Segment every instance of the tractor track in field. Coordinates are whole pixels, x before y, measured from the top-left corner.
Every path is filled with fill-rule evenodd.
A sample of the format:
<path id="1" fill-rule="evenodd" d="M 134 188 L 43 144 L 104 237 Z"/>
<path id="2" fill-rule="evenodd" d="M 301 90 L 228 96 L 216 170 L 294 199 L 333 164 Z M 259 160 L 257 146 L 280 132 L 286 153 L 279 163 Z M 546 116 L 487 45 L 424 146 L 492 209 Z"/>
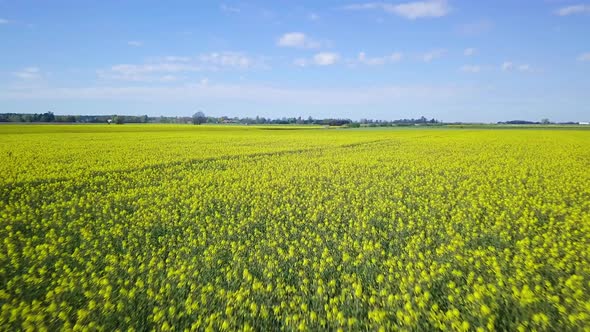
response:
<path id="1" fill-rule="evenodd" d="M 198 158 L 162 163 L 153 164 L 125 169 L 107 170 L 95 170 L 81 175 L 85 177 L 94 177 L 107 176 L 110 174 L 122 174 L 132 172 L 138 172 L 151 169 L 159 169 L 178 166 L 183 164 L 192 165 L 209 163 L 219 161 L 246 159 L 277 156 L 292 155 L 310 152 L 319 152 L 327 150 L 355 148 L 364 146 L 377 145 L 393 141 L 391 138 L 382 139 L 369 141 L 345 144 L 333 146 L 326 146 L 303 149 L 297 149 L 261 152 L 239 155 L 232 155 L 203 158 Z M 69 176 L 71 177 L 61 177 L 38 180 L 20 181 L 2 184 L 0 184 L 0 192 L 4 192 L 3 196 L 12 190 L 25 186 L 36 186 L 44 184 L 51 184 L 74 181 L 79 177 Z"/>

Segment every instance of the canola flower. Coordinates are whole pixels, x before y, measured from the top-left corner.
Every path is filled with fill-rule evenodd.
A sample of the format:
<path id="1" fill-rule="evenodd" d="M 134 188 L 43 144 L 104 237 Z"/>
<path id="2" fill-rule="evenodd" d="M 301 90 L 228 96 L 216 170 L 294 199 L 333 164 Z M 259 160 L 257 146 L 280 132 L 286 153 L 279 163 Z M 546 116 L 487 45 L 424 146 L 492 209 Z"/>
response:
<path id="1" fill-rule="evenodd" d="M 0 127 L 0 265 L 0 330 L 144 331 L 370 330 L 523 331 L 589 330 L 590 319 L 590 131 L 580 130 L 266 130 L 260 127 L 244 128 L 177 126 L 124 126 L 8 126 Z"/>

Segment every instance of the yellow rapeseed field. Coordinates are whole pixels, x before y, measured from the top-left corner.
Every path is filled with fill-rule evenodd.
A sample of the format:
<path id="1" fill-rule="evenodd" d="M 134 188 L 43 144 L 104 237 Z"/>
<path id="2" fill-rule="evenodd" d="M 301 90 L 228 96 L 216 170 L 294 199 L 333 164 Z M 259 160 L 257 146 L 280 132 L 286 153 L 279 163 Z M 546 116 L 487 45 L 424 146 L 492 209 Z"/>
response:
<path id="1" fill-rule="evenodd" d="M 283 127 L 241 127 L 170 125 L 116 125 L 29 126 L 1 125 L 0 134 L 0 331 L 79 331 L 203 331 L 342 330 L 545 331 L 590 330 L 590 130 L 534 129 L 402 129 L 366 130 Z"/>

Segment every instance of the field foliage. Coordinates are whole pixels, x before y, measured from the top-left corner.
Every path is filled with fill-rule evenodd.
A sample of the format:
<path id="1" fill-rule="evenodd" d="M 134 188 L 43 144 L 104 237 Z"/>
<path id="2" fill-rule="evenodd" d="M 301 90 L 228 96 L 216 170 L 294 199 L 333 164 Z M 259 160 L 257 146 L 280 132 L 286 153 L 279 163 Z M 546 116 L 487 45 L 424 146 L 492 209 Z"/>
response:
<path id="1" fill-rule="evenodd" d="M 465 330 L 589 330 L 590 321 L 590 130 L 395 129 L 373 130 L 330 130 L 321 128 L 136 125 L 112 126 L 6 126 L 0 126 L 0 330 L 9 330 L 193 330 Z"/>

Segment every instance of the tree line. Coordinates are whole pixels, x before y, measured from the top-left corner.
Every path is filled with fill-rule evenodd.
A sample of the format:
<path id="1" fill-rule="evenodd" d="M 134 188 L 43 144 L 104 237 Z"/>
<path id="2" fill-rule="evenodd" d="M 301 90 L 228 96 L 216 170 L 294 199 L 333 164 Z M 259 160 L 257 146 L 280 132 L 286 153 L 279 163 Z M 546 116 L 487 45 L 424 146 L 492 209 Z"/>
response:
<path id="1" fill-rule="evenodd" d="M 0 122 L 33 123 L 111 123 L 115 124 L 132 123 L 173 123 L 214 124 L 241 124 L 245 125 L 266 124 L 272 124 L 287 125 L 291 124 L 308 125 L 345 126 L 353 127 L 368 126 L 380 126 L 426 124 L 436 124 L 441 123 L 435 119 L 427 119 L 423 117 L 416 119 L 402 119 L 390 121 L 367 119 L 362 119 L 359 121 L 354 121 L 350 119 L 336 118 L 325 118 L 317 119 L 310 116 L 306 118 L 300 117 L 292 117 L 270 118 L 257 116 L 255 117 L 233 117 L 223 116 L 219 117 L 207 116 L 202 112 L 195 113 L 192 117 L 180 116 L 164 116 L 152 117 L 145 115 L 136 116 L 132 115 L 56 115 L 52 112 L 40 113 L 42 114 L 14 113 L 0 113 Z"/>
<path id="2" fill-rule="evenodd" d="M 193 124 L 202 124 L 206 123 L 217 124 L 221 123 L 226 124 L 271 124 L 277 124 L 288 125 L 286 124 L 341 126 L 355 127 L 366 126 L 374 127 L 379 126 L 393 126 L 414 125 L 418 124 L 427 125 L 434 125 L 443 123 L 433 118 L 429 120 L 423 116 L 417 119 L 401 119 L 389 121 L 385 120 L 362 119 L 359 121 L 354 121 L 350 119 L 334 118 L 330 118 L 316 119 L 310 116 L 306 118 L 300 117 L 267 118 L 257 116 L 253 118 L 251 117 L 229 117 L 225 116 L 219 117 L 211 117 L 205 116 L 202 112 L 198 112 L 193 115 L 192 120 Z"/>
<path id="3" fill-rule="evenodd" d="M 0 122 L 35 123 L 33 122 L 50 123 L 146 123 L 151 122 L 149 117 L 146 115 L 139 116 L 121 115 L 122 116 L 114 115 L 56 115 L 52 112 L 48 112 L 39 114 L 35 113 L 33 114 L 23 113 L 0 113 Z"/>
<path id="4" fill-rule="evenodd" d="M 407 126 L 422 125 L 429 126 L 459 124 L 470 124 L 461 122 L 443 122 L 434 118 L 429 119 L 423 116 L 416 118 L 389 120 L 362 119 L 358 121 L 342 118 L 331 118 L 293 117 L 270 118 L 257 116 L 253 117 L 233 117 L 223 116 L 219 117 L 209 116 L 200 111 L 190 116 L 163 116 L 151 117 L 147 115 L 61 115 L 56 115 L 52 112 L 40 113 L 0 113 L 0 123 L 12 122 L 17 123 L 111 123 L 115 124 L 134 123 L 204 124 L 224 124 L 261 125 L 268 124 L 291 125 L 320 125 L 329 126 L 366 127 Z M 553 122 L 546 118 L 539 121 L 515 120 L 496 122 L 500 125 L 542 125 L 551 124 L 568 125 L 587 124 L 587 122 Z"/>

